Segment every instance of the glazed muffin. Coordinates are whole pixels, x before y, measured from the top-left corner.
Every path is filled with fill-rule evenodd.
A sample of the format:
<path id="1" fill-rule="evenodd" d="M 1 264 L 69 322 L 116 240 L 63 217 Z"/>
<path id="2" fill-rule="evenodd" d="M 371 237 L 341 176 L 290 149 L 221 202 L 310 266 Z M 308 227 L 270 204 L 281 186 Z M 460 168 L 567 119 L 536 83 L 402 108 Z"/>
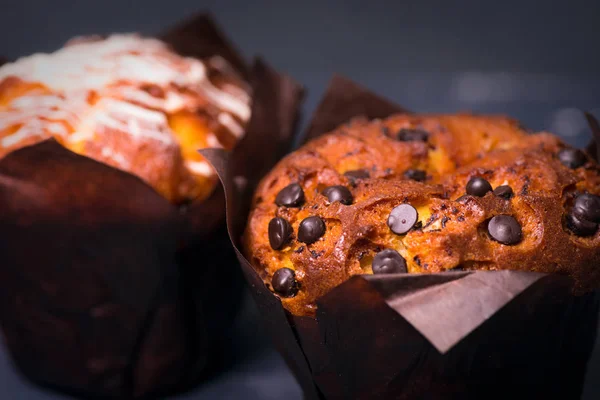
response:
<path id="1" fill-rule="evenodd" d="M 106 38 L 94 37 L 77 38 L 53 54 L 35 54 L 0 67 L 0 158 L 19 148 L 53 138 L 69 150 L 138 176 L 174 204 L 201 200 L 209 195 L 216 185 L 216 176 L 212 168 L 198 153 L 198 149 L 209 147 L 231 149 L 242 137 L 250 115 L 250 90 L 247 84 L 222 57 L 200 60 L 178 56 L 162 41 L 130 34 L 110 36 Z"/>
<path id="2" fill-rule="evenodd" d="M 569 147 L 549 133 L 528 134 L 516 121 L 500 116 L 402 114 L 375 121 L 356 119 L 332 132 L 310 142 L 285 158 L 263 179 L 256 191 L 244 239 L 246 255 L 267 286 L 280 297 L 285 308 L 296 315 L 314 315 L 318 299 L 355 274 L 434 273 L 456 270 L 517 270 L 564 274 L 572 277 L 579 292 L 598 287 L 600 283 L 600 196 L 600 168 L 584 152 Z"/>

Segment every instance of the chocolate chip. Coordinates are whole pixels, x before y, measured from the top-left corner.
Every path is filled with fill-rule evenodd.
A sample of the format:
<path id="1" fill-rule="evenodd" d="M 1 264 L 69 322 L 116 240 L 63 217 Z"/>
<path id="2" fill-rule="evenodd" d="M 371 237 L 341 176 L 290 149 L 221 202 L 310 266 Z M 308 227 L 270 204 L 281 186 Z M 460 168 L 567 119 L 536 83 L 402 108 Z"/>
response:
<path id="1" fill-rule="evenodd" d="M 511 199 L 514 195 L 514 193 L 511 187 L 507 185 L 503 185 L 496 188 L 495 188 L 493 192 L 494 194 L 495 195 L 504 199 L 507 200 Z"/>
<path id="2" fill-rule="evenodd" d="M 414 262 L 420 267 L 422 266 L 421 263 L 420 257 L 417 255 L 413 257 Z"/>
<path id="3" fill-rule="evenodd" d="M 450 220 L 450 218 L 446 216 L 443 216 L 441 221 L 441 225 L 443 229 L 444 228 L 446 227 L 446 223 Z"/>
<path id="4" fill-rule="evenodd" d="M 275 250 L 279 250 L 282 248 L 290 241 L 293 230 L 291 226 L 288 221 L 281 217 L 277 217 L 272 219 L 269 223 L 268 230 L 269 242 L 271 247 Z"/>
<path id="5" fill-rule="evenodd" d="M 463 203 L 467 201 L 470 197 L 470 195 L 463 195 L 461 196 L 455 200 L 456 202 Z"/>
<path id="6" fill-rule="evenodd" d="M 590 236 L 595 234 L 598 228 L 598 224 L 593 222 L 588 221 L 577 217 L 577 216 L 571 214 L 566 216 L 566 225 L 568 229 L 572 231 L 575 235 L 583 237 Z"/>
<path id="7" fill-rule="evenodd" d="M 278 206 L 293 207 L 300 207 L 304 203 L 305 199 L 304 193 L 302 188 L 298 183 L 293 183 L 283 188 L 276 196 L 275 202 Z"/>
<path id="8" fill-rule="evenodd" d="M 580 150 L 572 148 L 565 148 L 560 150 L 558 154 L 558 158 L 562 164 L 572 169 L 578 168 L 582 166 L 586 163 L 587 159 L 584 153 Z"/>
<path id="9" fill-rule="evenodd" d="M 298 240 L 302 242 L 307 244 L 311 244 L 315 242 L 324 235 L 326 229 L 325 224 L 321 218 L 317 216 L 312 216 L 304 219 L 300 224 L 298 230 Z"/>
<path id="10" fill-rule="evenodd" d="M 388 217 L 387 222 L 390 229 L 395 233 L 400 235 L 406 233 L 414 226 L 418 219 L 418 215 L 417 211 L 414 207 L 409 204 L 402 204 L 392 209 Z"/>
<path id="11" fill-rule="evenodd" d="M 374 257 L 372 263 L 372 268 L 373 274 L 405 273 L 408 273 L 407 267 L 406 260 L 396 251 L 392 249 L 386 249 L 377 253 Z"/>
<path id="12" fill-rule="evenodd" d="M 507 245 L 513 245 L 519 243 L 522 239 L 522 230 L 520 225 L 514 217 L 507 215 L 497 215 L 490 220 L 488 226 L 488 232 L 492 238 L 500 243 Z"/>
<path id="13" fill-rule="evenodd" d="M 437 213 L 433 213 L 428 219 L 423 227 L 424 229 L 428 227 L 434 223 L 438 218 L 438 217 Z"/>
<path id="14" fill-rule="evenodd" d="M 600 197 L 589 193 L 584 193 L 577 197 L 574 203 L 573 209 L 573 213 L 577 218 L 596 223 L 600 223 Z"/>
<path id="15" fill-rule="evenodd" d="M 466 186 L 466 193 L 473 196 L 482 197 L 489 192 L 492 191 L 492 187 L 490 183 L 486 180 L 480 177 L 474 177 L 469 180 Z"/>
<path id="16" fill-rule="evenodd" d="M 295 296 L 298 291 L 298 286 L 297 282 L 295 278 L 295 272 L 288 268 L 281 268 L 275 272 L 272 278 L 271 283 L 274 290 L 276 292 L 282 296 L 287 297 L 291 297 Z"/>
<path id="17" fill-rule="evenodd" d="M 353 198 L 352 194 L 349 189 L 344 186 L 338 185 L 334 186 L 329 186 L 323 190 L 322 194 L 326 196 L 331 203 L 338 202 L 345 205 L 349 205 L 352 204 Z"/>
<path id="18" fill-rule="evenodd" d="M 404 172 L 404 177 L 407 179 L 413 180 L 415 181 L 422 182 L 426 180 L 427 176 L 426 172 L 422 170 L 416 169 L 410 169 Z"/>
<path id="19" fill-rule="evenodd" d="M 324 251 L 318 252 L 314 250 L 312 250 L 310 251 L 312 258 L 316 258 L 315 259 L 319 257 L 324 254 Z"/>
<path id="20" fill-rule="evenodd" d="M 396 140 L 406 142 L 413 141 L 418 141 L 425 142 L 428 140 L 429 134 L 426 130 L 418 129 L 402 128 L 404 129 L 400 129 L 396 135 Z"/>
<path id="21" fill-rule="evenodd" d="M 361 169 L 357 170 L 353 170 L 345 172 L 344 175 L 350 182 L 352 185 L 356 185 L 356 184 L 359 180 L 366 179 L 370 177 L 370 175 L 368 171 L 364 169 Z"/>
<path id="22" fill-rule="evenodd" d="M 294 250 L 295 253 L 302 253 L 303 249 L 304 251 L 304 246 L 301 246 Z"/>

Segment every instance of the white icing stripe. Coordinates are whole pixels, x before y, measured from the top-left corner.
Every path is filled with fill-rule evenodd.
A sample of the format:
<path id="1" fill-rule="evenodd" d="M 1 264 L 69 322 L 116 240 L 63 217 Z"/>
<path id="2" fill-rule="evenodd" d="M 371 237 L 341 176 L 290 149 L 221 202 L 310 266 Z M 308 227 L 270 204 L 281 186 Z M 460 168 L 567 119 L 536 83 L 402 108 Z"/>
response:
<path id="1" fill-rule="evenodd" d="M 87 130 L 80 129 L 80 130 L 73 132 L 68 139 L 69 139 L 70 142 L 74 143 L 81 142 L 92 139 L 93 137 L 93 131 L 86 129 Z"/>
<path id="2" fill-rule="evenodd" d="M 246 121 L 250 119 L 250 109 L 249 105 L 239 101 L 234 97 L 218 89 L 207 80 L 201 82 L 202 93 L 218 106 L 227 110 L 235 114 L 243 120 Z"/>
<path id="3" fill-rule="evenodd" d="M 220 113 L 218 116 L 218 121 L 230 131 L 237 139 L 241 138 L 244 132 L 243 127 L 230 115 L 226 113 Z"/>
<path id="4" fill-rule="evenodd" d="M 138 139 L 147 138 L 153 139 L 167 144 L 171 144 L 175 142 L 171 132 L 167 130 L 168 124 L 165 115 L 162 113 L 149 110 L 126 102 L 109 99 L 103 99 L 97 105 L 98 111 L 93 118 L 95 122 L 101 126 L 121 132 L 129 134 Z"/>
<path id="5" fill-rule="evenodd" d="M 4 147 L 9 147 L 14 145 L 27 138 L 27 137 L 34 136 L 40 133 L 35 133 L 41 131 L 42 127 L 38 120 L 34 120 L 38 123 L 33 123 L 29 125 L 25 128 L 20 129 L 14 133 L 5 137 L 0 140 L 0 144 Z"/>
<path id="6" fill-rule="evenodd" d="M 214 172 L 212 168 L 208 162 L 204 161 L 186 161 L 185 164 L 188 169 L 194 173 L 200 175 L 207 176 L 211 176 L 215 173 Z"/>
<path id="7" fill-rule="evenodd" d="M 251 99 L 247 92 L 241 88 L 230 84 L 225 84 L 221 87 L 228 92 L 233 94 L 236 98 L 240 98 L 244 100 L 245 103 L 250 103 Z"/>
<path id="8" fill-rule="evenodd" d="M 211 132 L 207 136 L 207 147 L 210 148 L 223 148 L 223 146 L 218 139 L 215 134 Z"/>
<path id="9" fill-rule="evenodd" d="M 45 107 L 50 108 L 54 107 L 58 108 L 63 104 L 64 100 L 58 96 L 54 95 L 39 95 L 37 96 L 21 96 L 14 99 L 10 104 L 11 107 L 20 108 L 26 108 L 34 105 L 37 107 Z"/>
<path id="10" fill-rule="evenodd" d="M 68 135 L 68 131 L 65 126 L 61 123 L 57 122 L 50 122 L 45 124 L 46 129 L 51 133 L 57 136 L 66 136 Z"/>
<path id="11" fill-rule="evenodd" d="M 120 166 L 124 168 L 129 168 L 130 164 L 125 157 L 121 154 L 107 147 L 103 147 L 101 151 L 101 155 L 106 158 L 109 158 L 115 160 Z"/>

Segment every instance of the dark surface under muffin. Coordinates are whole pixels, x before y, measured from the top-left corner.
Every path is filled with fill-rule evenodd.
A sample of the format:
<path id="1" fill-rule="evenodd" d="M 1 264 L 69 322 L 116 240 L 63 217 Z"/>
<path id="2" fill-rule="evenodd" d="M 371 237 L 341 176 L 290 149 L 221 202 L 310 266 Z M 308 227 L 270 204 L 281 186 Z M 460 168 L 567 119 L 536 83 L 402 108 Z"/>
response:
<path id="1" fill-rule="evenodd" d="M 567 274 L 574 278 L 578 292 L 597 287 L 600 280 L 600 236 L 598 232 L 600 195 L 600 177 L 598 165 L 579 150 L 569 148 L 549 133 L 528 134 L 516 121 L 501 116 L 446 115 L 403 115 L 372 121 L 357 119 L 309 143 L 285 158 L 265 177 L 257 189 L 245 237 L 247 255 L 267 285 L 282 298 L 283 306 L 296 315 L 314 315 L 316 300 L 353 275 L 377 273 L 433 273 L 456 269 L 475 270 L 498 270 L 505 269 Z"/>

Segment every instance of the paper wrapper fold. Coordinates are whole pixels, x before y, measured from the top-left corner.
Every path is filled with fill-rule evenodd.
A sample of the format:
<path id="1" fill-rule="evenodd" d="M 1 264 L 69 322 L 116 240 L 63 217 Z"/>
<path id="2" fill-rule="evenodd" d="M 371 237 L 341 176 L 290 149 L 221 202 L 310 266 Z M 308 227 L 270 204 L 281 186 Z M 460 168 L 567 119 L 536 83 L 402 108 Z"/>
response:
<path id="1" fill-rule="evenodd" d="M 224 225 L 225 211 L 223 190 L 220 186 L 208 200 L 183 210 L 175 207 L 135 176 L 70 152 L 51 139 L 13 152 L 0 161 L 0 318 L 7 346 L 16 364 L 24 374 L 36 382 L 88 398 L 106 397 L 121 398 L 156 396 L 185 389 L 219 366 L 213 354 L 220 344 L 239 304 L 243 280 Z M 285 146 L 290 144 L 302 91 L 296 83 L 257 59 L 250 68 L 218 31 L 210 17 L 202 14 L 160 36 L 182 54 L 197 57 L 222 55 L 248 77 L 253 89 L 252 116 L 245 137 L 234 150 L 231 159 L 237 159 L 239 169 L 253 170 L 258 159 L 255 154 L 247 154 L 256 138 L 269 134 L 278 137 L 272 155 L 261 159 L 263 168 L 270 168 Z"/>
<path id="2" fill-rule="evenodd" d="M 571 292 L 572 282 L 564 276 L 512 271 L 484 272 L 453 272 L 425 275 L 408 274 L 356 276 L 337 287 L 317 301 L 316 317 L 297 317 L 285 311 L 277 297 L 269 291 L 242 253 L 239 239 L 248 213 L 247 202 L 248 188 L 242 191 L 236 186 L 232 170 L 236 162 L 224 163 L 223 153 L 213 152 L 204 154 L 216 165 L 226 192 L 229 231 L 245 275 L 252 289 L 264 322 L 275 344 L 298 379 L 307 399 L 411 399 L 580 398 L 585 370 L 596 336 L 599 303 L 597 292 L 575 297 Z M 341 77 L 335 77 L 310 125 L 307 137 L 313 138 L 354 117 L 380 118 L 404 110 Z"/>
<path id="3" fill-rule="evenodd" d="M 593 138 L 589 145 L 588 145 L 586 149 L 589 155 L 597 161 L 600 161 L 600 124 L 598 121 L 591 113 L 585 112 L 584 114 L 591 130 L 593 134 Z"/>

